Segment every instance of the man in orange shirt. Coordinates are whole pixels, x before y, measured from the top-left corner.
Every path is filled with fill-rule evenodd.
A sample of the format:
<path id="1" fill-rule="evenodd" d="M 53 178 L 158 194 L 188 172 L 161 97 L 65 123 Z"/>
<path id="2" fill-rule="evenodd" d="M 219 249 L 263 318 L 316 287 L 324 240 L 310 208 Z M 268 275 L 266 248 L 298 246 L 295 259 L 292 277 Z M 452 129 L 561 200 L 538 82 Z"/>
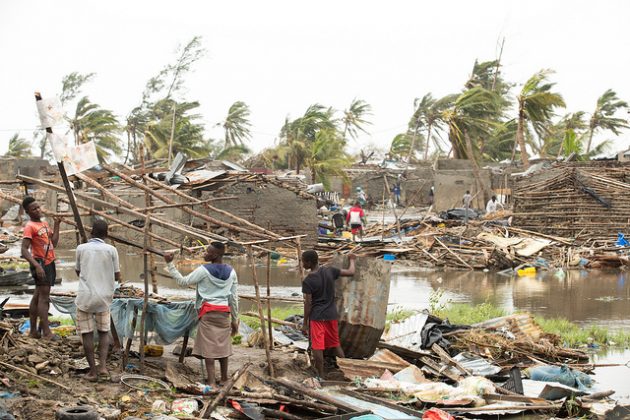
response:
<path id="1" fill-rule="evenodd" d="M 35 281 L 36 288 L 29 306 L 30 326 L 30 337 L 35 338 L 40 338 L 39 329 L 44 339 L 52 339 L 53 335 L 49 327 L 48 317 L 50 288 L 54 285 L 56 277 L 55 256 L 54 249 L 59 241 L 60 219 L 55 219 L 53 229 L 51 229 L 46 221 L 41 221 L 42 209 L 33 197 L 26 196 L 21 205 L 30 218 L 24 229 L 21 251 L 22 257 L 29 262 L 31 273 Z M 39 326 L 37 322 L 39 318 Z"/>

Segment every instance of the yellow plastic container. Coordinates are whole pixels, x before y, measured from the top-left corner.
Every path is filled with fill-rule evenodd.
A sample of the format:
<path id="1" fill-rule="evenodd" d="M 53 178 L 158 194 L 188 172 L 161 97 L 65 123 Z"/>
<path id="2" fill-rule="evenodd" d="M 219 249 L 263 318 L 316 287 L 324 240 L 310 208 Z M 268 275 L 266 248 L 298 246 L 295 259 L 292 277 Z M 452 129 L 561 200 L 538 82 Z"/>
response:
<path id="1" fill-rule="evenodd" d="M 351 232 L 345 231 L 343 232 L 342 233 L 342 238 L 347 239 L 352 239 L 352 235 Z"/>
<path id="2" fill-rule="evenodd" d="M 517 273 L 519 277 L 530 276 L 535 276 L 536 274 L 536 268 L 534 267 L 528 267 L 521 269 L 517 270 Z"/>
<path id="3" fill-rule="evenodd" d="M 145 355 L 149 357 L 161 357 L 163 354 L 164 350 L 163 346 L 159 345 L 145 345 L 144 349 L 145 351 Z"/>

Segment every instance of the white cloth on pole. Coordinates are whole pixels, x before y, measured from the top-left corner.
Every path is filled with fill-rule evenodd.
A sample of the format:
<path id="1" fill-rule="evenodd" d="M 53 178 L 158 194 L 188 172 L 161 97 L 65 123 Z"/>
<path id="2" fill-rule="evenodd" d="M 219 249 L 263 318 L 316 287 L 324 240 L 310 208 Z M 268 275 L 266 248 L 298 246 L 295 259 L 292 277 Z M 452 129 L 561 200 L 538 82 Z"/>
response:
<path id="1" fill-rule="evenodd" d="M 36 103 L 42 128 L 54 127 L 64 122 L 63 116 L 64 117 L 63 109 L 60 100 L 56 96 L 51 98 L 46 98 L 36 101 Z"/>

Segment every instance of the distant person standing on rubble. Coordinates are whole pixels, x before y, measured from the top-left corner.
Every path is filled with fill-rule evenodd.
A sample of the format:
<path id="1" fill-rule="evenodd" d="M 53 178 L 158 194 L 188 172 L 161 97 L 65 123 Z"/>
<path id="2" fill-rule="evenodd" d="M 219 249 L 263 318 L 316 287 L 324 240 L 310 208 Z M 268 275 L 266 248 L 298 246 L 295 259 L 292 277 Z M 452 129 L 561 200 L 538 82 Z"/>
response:
<path id="1" fill-rule="evenodd" d="M 301 256 L 303 268 L 311 271 L 302 281 L 302 290 L 304 297 L 304 314 L 302 330 L 309 337 L 315 365 L 319 378 L 324 378 L 324 349 L 334 349 L 336 357 L 345 357 L 340 344 L 338 329 L 338 313 L 335 300 L 335 281 L 341 276 L 353 276 L 355 272 L 355 263 L 356 255 L 352 254 L 348 256 L 350 264 L 348 269 L 340 269 L 333 267 L 319 265 L 317 252 L 313 250 L 307 250 Z"/>
<path id="2" fill-rule="evenodd" d="M 363 210 L 359 201 L 356 201 L 353 207 L 348 211 L 346 222 L 350 226 L 351 230 L 352 236 L 353 241 L 356 241 L 356 235 L 358 234 L 360 239 L 363 240 L 363 228 L 365 224 L 366 226 L 365 214 Z"/>
<path id="3" fill-rule="evenodd" d="M 494 194 L 488 202 L 486 208 L 486 214 L 492 214 L 496 212 L 497 211 L 497 207 L 500 206 L 503 210 L 504 208 L 503 204 L 497 201 L 497 197 Z"/>
<path id="4" fill-rule="evenodd" d="M 86 243 L 77 245 L 75 270 L 79 278 L 79 285 L 75 302 L 77 309 L 76 315 L 77 329 L 82 338 L 84 351 L 90 370 L 85 379 L 95 383 L 99 378 L 111 380 L 106 366 L 109 344 L 109 335 L 111 322 L 110 307 L 112 303 L 116 282 L 120 282 L 119 256 L 115 247 L 105 243 L 108 233 L 108 224 L 104 220 L 96 219 L 93 224 L 91 234 L 92 238 Z M 99 341 L 99 355 L 100 367 L 98 372 L 96 368 L 94 349 L 94 328 L 98 331 Z"/>
<path id="5" fill-rule="evenodd" d="M 164 255 L 168 270 L 179 286 L 196 285 L 196 304 L 199 320 L 193 351 L 193 356 L 204 359 L 207 373 L 207 384 L 216 389 L 217 383 L 215 377 L 215 359 L 219 359 L 221 378 L 221 382 L 225 383 L 228 379 L 228 357 L 232 355 L 232 347 L 231 336 L 236 335 L 239 327 L 237 286 L 238 286 L 237 274 L 231 266 L 223 263 L 222 259 L 225 252 L 225 245 L 220 242 L 212 242 L 206 249 L 204 260 L 209 263 L 202 265 L 185 277 L 180 274 L 173 262 L 173 254 L 169 253 Z"/>
<path id="6" fill-rule="evenodd" d="M 22 202 L 23 208 L 30 218 L 24 228 L 21 249 L 21 255 L 30 264 L 30 271 L 35 283 L 35 290 L 29 306 L 30 328 L 30 338 L 40 338 L 41 329 L 41 338 L 49 340 L 60 338 L 52 333 L 49 327 L 48 315 L 50 300 L 50 289 L 54 286 L 56 278 L 55 253 L 54 249 L 58 244 L 61 218 L 54 218 L 54 227 L 51 229 L 46 221 L 41 220 L 43 215 L 41 207 L 33 197 L 27 195 Z"/>
<path id="7" fill-rule="evenodd" d="M 473 197 L 471 195 L 469 190 L 466 190 L 466 192 L 463 197 L 463 203 L 465 211 L 464 218 L 464 222 L 467 224 L 469 216 L 468 211 L 470 209 L 472 202 Z"/>

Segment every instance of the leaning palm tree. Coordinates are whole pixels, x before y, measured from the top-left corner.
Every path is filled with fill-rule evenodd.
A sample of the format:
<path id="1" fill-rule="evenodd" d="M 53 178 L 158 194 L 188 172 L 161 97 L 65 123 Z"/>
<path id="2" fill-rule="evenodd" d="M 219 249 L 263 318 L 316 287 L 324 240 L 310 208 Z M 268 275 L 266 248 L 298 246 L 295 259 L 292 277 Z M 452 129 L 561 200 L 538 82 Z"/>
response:
<path id="1" fill-rule="evenodd" d="M 312 181 L 322 183 L 326 189 L 330 189 L 330 176 L 339 176 L 346 177 L 344 169 L 353 162 L 345 151 L 345 143 L 344 139 L 340 137 L 338 131 L 333 129 L 324 129 L 317 132 L 315 139 L 308 147 L 305 159 L 305 163 L 311 171 Z"/>
<path id="2" fill-rule="evenodd" d="M 106 161 L 109 157 L 118 155 L 122 152 L 121 141 L 118 136 L 121 129 L 120 125 L 116 117 L 112 111 L 102 108 L 98 105 L 90 102 L 87 96 L 81 99 L 77 104 L 74 116 L 69 119 L 69 124 L 74 135 L 76 145 L 93 140 L 96 147 L 96 151 L 100 161 Z"/>
<path id="3" fill-rule="evenodd" d="M 472 164 L 473 174 L 479 191 L 484 191 L 485 200 L 489 199 L 489 192 L 481 178 L 477 157 L 479 153 L 479 144 L 473 144 L 472 138 L 481 139 L 490 136 L 493 129 L 498 125 L 498 121 L 501 115 L 501 96 L 494 92 L 481 87 L 474 87 L 465 91 L 458 96 L 450 107 L 443 112 L 441 117 L 448 128 L 448 135 L 455 158 L 468 158 Z"/>
<path id="4" fill-rule="evenodd" d="M 250 112 L 249 106 L 245 102 L 237 101 L 230 106 L 225 120 L 221 124 L 225 131 L 224 144 L 225 149 L 236 146 L 243 146 L 245 142 L 251 138 L 251 132 L 250 130 L 251 124 L 249 120 Z"/>
<path id="5" fill-rule="evenodd" d="M 548 82 L 548 76 L 553 72 L 550 70 L 541 70 L 532 76 L 525 84 L 517 97 L 518 111 L 516 141 L 519 147 L 522 161 L 525 168 L 529 168 L 529 162 L 526 148 L 525 135 L 526 124 L 529 122 L 533 127 L 534 132 L 541 138 L 545 126 L 555 114 L 554 111 L 556 107 L 565 107 L 565 103 L 561 94 L 551 91 L 555 84 Z"/>
<path id="6" fill-rule="evenodd" d="M 23 158 L 31 156 L 31 144 L 25 139 L 20 137 L 19 133 L 15 133 L 9 140 L 8 149 L 4 156 L 4 157 Z"/>
<path id="7" fill-rule="evenodd" d="M 356 139 L 360 131 L 366 133 L 367 133 L 365 126 L 372 123 L 365 118 L 372 114 L 371 109 L 372 111 L 371 105 L 363 100 L 354 98 L 352 101 L 349 108 L 343 111 L 343 116 L 341 120 L 344 127 L 342 137 L 345 142 L 347 140 L 346 135 L 349 135 L 351 138 Z"/>
<path id="8" fill-rule="evenodd" d="M 322 130 L 336 130 L 335 120 L 333 119 L 334 111 L 331 107 L 327 108 L 319 104 L 312 104 L 306 111 L 304 115 L 294 120 L 285 119 L 285 123 L 281 129 L 280 134 L 281 144 L 287 148 L 288 156 L 288 167 L 294 166 L 298 174 L 307 156 L 309 148 L 314 141 L 318 132 Z"/>
<path id="9" fill-rule="evenodd" d="M 444 110 L 451 106 L 458 95 L 452 94 L 439 99 L 433 99 L 431 92 L 420 98 L 416 98 L 414 102 L 414 113 L 408 125 L 414 136 L 418 136 L 420 128 L 426 128 L 424 151 L 424 160 L 428 160 L 428 154 L 431 141 L 434 140 L 434 130 L 440 129 L 443 123 L 442 116 Z M 408 160 L 410 159 L 412 153 L 415 148 L 415 140 L 410 146 Z"/>
<path id="10" fill-rule="evenodd" d="M 590 152 L 594 133 L 598 130 L 611 130 L 615 135 L 619 135 L 621 129 L 630 127 L 625 119 L 615 117 L 617 111 L 628 109 L 628 103 L 619 99 L 616 93 L 612 89 L 608 89 L 598 98 L 596 107 L 589 121 L 589 135 L 586 149 L 586 153 Z"/>

